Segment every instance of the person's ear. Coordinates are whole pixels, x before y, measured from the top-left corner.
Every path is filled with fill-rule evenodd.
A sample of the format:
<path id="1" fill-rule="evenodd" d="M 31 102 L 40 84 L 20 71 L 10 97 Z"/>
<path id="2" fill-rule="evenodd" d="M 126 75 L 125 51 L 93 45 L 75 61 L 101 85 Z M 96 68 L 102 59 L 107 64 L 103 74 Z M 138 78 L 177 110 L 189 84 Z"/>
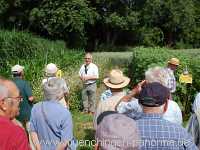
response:
<path id="1" fill-rule="evenodd" d="M 167 111 L 168 107 L 168 103 L 169 99 L 167 99 L 164 105 L 163 112 L 164 113 Z"/>
<path id="2" fill-rule="evenodd" d="M 7 109 L 5 105 L 5 101 L 4 100 L 0 100 L 0 109 L 4 111 L 6 111 L 6 109 Z"/>

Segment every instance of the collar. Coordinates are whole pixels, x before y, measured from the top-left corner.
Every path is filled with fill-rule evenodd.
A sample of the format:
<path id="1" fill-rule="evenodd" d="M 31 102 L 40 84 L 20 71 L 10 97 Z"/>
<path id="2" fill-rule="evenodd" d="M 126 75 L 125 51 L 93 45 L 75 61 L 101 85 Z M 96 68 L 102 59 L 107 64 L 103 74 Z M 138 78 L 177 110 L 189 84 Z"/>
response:
<path id="1" fill-rule="evenodd" d="M 161 119 L 163 115 L 162 114 L 150 113 L 142 113 L 142 118 L 145 119 Z"/>

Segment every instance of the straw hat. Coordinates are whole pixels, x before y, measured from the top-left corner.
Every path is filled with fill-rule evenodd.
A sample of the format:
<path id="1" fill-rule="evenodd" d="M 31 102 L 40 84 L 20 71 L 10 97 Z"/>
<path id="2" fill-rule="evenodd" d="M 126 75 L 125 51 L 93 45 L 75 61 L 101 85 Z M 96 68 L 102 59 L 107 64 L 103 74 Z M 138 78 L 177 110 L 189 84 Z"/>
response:
<path id="1" fill-rule="evenodd" d="M 111 88 L 116 89 L 122 88 L 128 85 L 130 81 L 130 80 L 129 78 L 124 76 L 122 72 L 123 71 L 121 71 L 117 69 L 115 69 L 111 70 L 111 71 L 108 78 L 105 78 L 103 81 L 106 86 Z"/>
<path id="2" fill-rule="evenodd" d="M 177 67 L 180 63 L 179 59 L 175 58 L 171 58 L 168 62 L 168 64 L 177 65 Z"/>

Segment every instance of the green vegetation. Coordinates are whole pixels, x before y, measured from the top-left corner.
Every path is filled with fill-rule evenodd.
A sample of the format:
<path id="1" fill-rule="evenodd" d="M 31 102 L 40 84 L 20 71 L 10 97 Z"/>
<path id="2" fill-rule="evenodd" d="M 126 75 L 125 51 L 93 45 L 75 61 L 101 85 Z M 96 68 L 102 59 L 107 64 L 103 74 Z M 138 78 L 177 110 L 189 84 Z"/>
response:
<path id="1" fill-rule="evenodd" d="M 127 46 L 136 46 L 141 45 L 149 47 L 150 46 L 166 46 L 176 48 L 196 48 L 200 47 L 200 25 L 199 21 L 200 17 L 200 4 L 199 0 L 119 0 L 121 1 L 108 0 L 100 1 L 102 0 L 69 0 L 65 1 L 55 0 L 0 0 L 0 20 L 1 18 L 0 26 L 3 28 L 10 29 L 27 30 L 45 37 L 56 40 L 63 39 L 68 47 L 78 48 L 83 47 L 89 50 L 96 50 L 100 47 Z"/>
<path id="2" fill-rule="evenodd" d="M 181 62 L 181 64 L 176 73 L 176 78 L 179 79 L 179 76 L 183 71 L 187 65 L 189 71 L 192 75 L 193 77 L 193 81 L 192 85 L 188 85 L 177 82 L 177 89 L 174 95 L 173 96 L 174 100 L 178 102 L 182 108 L 183 114 L 186 120 L 189 114 L 191 107 L 191 105 L 194 99 L 196 92 L 200 90 L 200 79 L 199 75 L 200 71 L 200 65 L 199 67 L 200 59 L 199 61 L 200 56 L 200 52 L 198 49 L 184 50 L 172 50 L 164 48 L 145 48 L 139 47 L 141 48 L 134 48 L 133 51 L 133 59 L 131 64 L 129 68 L 130 77 L 131 77 L 134 83 L 136 83 L 143 79 L 144 79 L 144 72 L 150 67 L 156 66 L 157 65 L 162 66 L 166 66 L 167 62 L 170 58 L 175 57 L 179 58 Z"/>
<path id="3" fill-rule="evenodd" d="M 65 78 L 67 82 L 70 86 L 71 90 L 70 104 L 72 109 L 80 109 L 80 101 L 78 89 L 70 83 L 78 80 L 74 80 L 74 68 L 78 68 L 82 62 L 83 51 L 76 51 L 65 48 L 65 44 L 59 41 L 53 42 L 39 38 L 35 37 L 30 34 L 22 32 L 10 31 L 12 32 L 6 31 L 0 31 L 0 40 L 1 44 L 0 49 L 0 54 L 1 58 L 0 61 L 1 67 L 0 74 L 7 77 L 11 77 L 11 67 L 16 64 L 20 64 L 25 66 L 25 78 L 30 81 L 33 88 L 33 93 L 37 101 L 42 100 L 42 94 L 41 83 L 44 76 L 44 69 L 46 64 L 52 62 L 58 65 L 59 68 L 64 71 L 63 77 Z"/>

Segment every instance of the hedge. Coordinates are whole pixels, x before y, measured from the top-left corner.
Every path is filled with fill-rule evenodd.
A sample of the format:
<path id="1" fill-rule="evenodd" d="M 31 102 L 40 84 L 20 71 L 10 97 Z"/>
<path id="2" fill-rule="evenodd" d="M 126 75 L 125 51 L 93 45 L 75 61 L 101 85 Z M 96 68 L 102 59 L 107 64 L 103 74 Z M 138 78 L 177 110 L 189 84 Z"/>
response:
<path id="1" fill-rule="evenodd" d="M 173 96 L 174 100 L 178 102 L 182 108 L 183 114 L 187 118 L 191 109 L 191 105 L 194 99 L 195 94 L 200 90 L 200 58 L 200 51 L 199 49 L 177 50 L 172 50 L 165 48 L 150 48 L 138 47 L 133 49 L 133 56 L 132 61 L 129 67 L 129 75 L 132 79 L 132 83 L 134 84 L 144 79 L 144 74 L 146 70 L 150 67 L 156 66 L 160 66 L 164 67 L 167 65 L 167 61 L 172 57 L 176 57 L 180 60 L 181 64 L 175 74 L 177 81 L 177 89 L 174 95 Z M 183 70 L 186 66 L 187 65 L 189 71 L 192 75 L 193 77 L 193 81 L 192 85 L 188 85 L 181 83 L 178 82 L 179 75 L 183 72 Z"/>
<path id="2" fill-rule="evenodd" d="M 75 68 L 79 68 L 82 61 L 83 55 L 83 51 L 76 51 L 65 48 L 65 43 L 61 41 L 51 41 L 42 39 L 25 32 L 18 32 L 14 30 L 12 31 L 4 31 L 0 30 L 0 58 L 1 56 L 0 63 L 1 68 L 0 71 L 0 76 L 5 76 L 3 77 L 11 78 L 11 67 L 16 64 L 20 64 L 25 66 L 25 79 L 31 82 L 33 89 L 33 94 L 36 98 L 36 101 L 39 101 L 43 99 L 42 94 L 41 82 L 44 77 L 44 69 L 46 64 L 51 62 L 57 64 L 59 68 L 63 71 L 63 76 L 69 84 L 71 90 L 70 91 L 71 94 L 70 99 L 70 104 L 72 109 L 80 109 L 80 98 L 79 89 L 77 86 L 77 82 L 74 83 L 72 80 L 77 80 L 73 74 Z"/>

